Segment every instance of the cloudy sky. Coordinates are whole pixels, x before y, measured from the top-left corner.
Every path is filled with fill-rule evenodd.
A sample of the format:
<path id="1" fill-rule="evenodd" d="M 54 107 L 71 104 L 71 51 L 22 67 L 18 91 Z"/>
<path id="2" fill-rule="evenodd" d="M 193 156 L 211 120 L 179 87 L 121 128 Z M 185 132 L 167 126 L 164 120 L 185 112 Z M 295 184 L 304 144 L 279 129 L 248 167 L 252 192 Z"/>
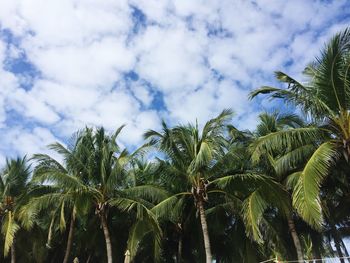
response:
<path id="1" fill-rule="evenodd" d="M 5 157 L 45 151 L 46 145 L 57 140 L 64 142 L 74 131 L 87 125 L 102 125 L 111 131 L 123 124 L 127 125 L 121 137 L 122 143 L 127 146 L 138 145 L 142 140 L 142 133 L 149 128 L 158 129 L 161 118 L 171 123 L 186 123 L 197 119 L 202 122 L 218 113 L 224 108 L 232 108 L 236 114 L 233 121 L 240 128 L 254 128 L 258 111 L 272 107 L 265 101 L 247 101 L 247 92 L 262 85 L 273 84 L 273 70 L 283 70 L 294 76 L 299 76 L 302 69 L 318 52 L 330 36 L 350 24 L 350 5 L 346 0 L 326 1 L 296 0 L 285 1 L 279 0 L 192 0 L 102 0 L 0 0 L 0 164 L 4 163 Z"/>

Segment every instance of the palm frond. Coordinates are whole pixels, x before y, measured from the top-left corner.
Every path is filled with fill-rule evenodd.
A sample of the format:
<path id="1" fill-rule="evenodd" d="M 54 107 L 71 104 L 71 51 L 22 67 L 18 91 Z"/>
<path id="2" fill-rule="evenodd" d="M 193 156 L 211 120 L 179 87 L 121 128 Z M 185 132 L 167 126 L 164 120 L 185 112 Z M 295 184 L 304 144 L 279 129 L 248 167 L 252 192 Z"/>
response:
<path id="1" fill-rule="evenodd" d="M 123 190 L 122 192 L 128 196 L 130 196 L 149 200 L 152 202 L 158 203 L 167 198 L 170 194 L 169 192 L 158 186 L 152 185 L 140 185 L 142 186 L 137 186 Z"/>
<path id="2" fill-rule="evenodd" d="M 13 211 L 8 211 L 5 215 L 3 220 L 2 225 L 1 231 L 4 236 L 4 254 L 5 258 L 7 256 L 12 245 L 15 237 L 16 232 L 20 229 L 19 225 L 15 222 L 14 215 L 12 212 Z"/>
<path id="3" fill-rule="evenodd" d="M 229 193 L 237 192 L 237 191 L 242 193 L 251 191 L 249 190 L 257 187 L 262 183 L 266 182 L 271 180 L 269 178 L 263 175 L 254 173 L 246 173 L 244 174 L 240 174 L 230 175 L 218 178 L 210 182 L 209 185 L 222 189 L 228 192 Z"/>
<path id="4" fill-rule="evenodd" d="M 252 152 L 252 157 L 253 162 L 258 162 L 261 156 L 267 153 L 280 152 L 289 151 L 298 147 L 312 143 L 320 141 L 325 135 L 325 131 L 317 127 L 304 127 L 306 128 L 301 128 L 286 130 L 279 131 L 263 136 L 259 138 L 251 144 L 250 149 L 251 154 Z"/>
<path id="5" fill-rule="evenodd" d="M 277 158 L 274 163 L 274 168 L 277 174 L 280 175 L 286 174 L 291 171 L 299 167 L 310 157 L 317 148 L 314 144 L 308 144 L 299 147 L 288 152 Z"/>
<path id="6" fill-rule="evenodd" d="M 253 90 L 255 91 L 250 92 L 249 97 L 250 100 L 254 99 L 256 97 L 261 94 L 267 94 L 274 93 L 278 94 L 278 92 L 283 92 L 285 91 L 279 88 L 276 88 L 267 86 L 263 86 L 263 87 Z M 280 97 L 282 97 L 281 95 Z"/>
<path id="7" fill-rule="evenodd" d="M 145 216 L 142 220 L 138 220 L 132 227 L 130 231 L 128 240 L 127 245 L 128 248 L 131 253 L 131 260 L 135 257 L 140 243 L 145 236 L 150 233 L 153 235 L 154 241 L 154 247 L 155 247 L 154 251 L 160 251 L 162 232 L 160 227 L 156 218 L 150 210 L 146 210 Z M 155 253 L 155 261 L 158 261 L 160 258 L 160 253 Z"/>
<path id="8" fill-rule="evenodd" d="M 323 219 L 319 195 L 322 182 L 329 172 L 330 167 L 332 166 L 334 162 L 339 156 L 337 149 L 337 145 L 333 142 L 329 141 L 321 144 L 308 161 L 303 170 L 298 181 L 295 186 L 293 193 L 293 205 L 304 220 L 313 227 L 317 229 L 321 228 Z"/>
<path id="9" fill-rule="evenodd" d="M 243 212 L 243 217 L 247 230 L 247 234 L 252 235 L 253 239 L 259 243 L 263 243 L 262 236 L 262 235 L 259 229 L 259 226 L 263 216 L 263 214 L 269 205 L 268 204 L 264 198 L 260 194 L 258 190 L 250 194 L 248 198 L 247 197 L 243 203 L 242 214 Z"/>
<path id="10" fill-rule="evenodd" d="M 59 171 L 59 170 L 47 168 L 47 169 L 40 171 L 33 179 L 34 182 L 42 182 L 55 183 L 55 185 L 60 186 L 64 189 L 85 189 L 86 185 L 77 177 L 76 176 L 72 176 L 64 172 Z"/>
<path id="11" fill-rule="evenodd" d="M 159 203 L 150 210 L 154 213 L 157 218 L 170 218 L 172 217 L 173 209 L 177 204 L 180 200 L 182 196 L 189 196 L 193 195 L 189 192 L 184 192 L 176 194 L 175 194 L 167 198 Z"/>
<path id="12" fill-rule="evenodd" d="M 292 190 L 296 187 L 295 186 L 299 180 L 301 175 L 302 175 L 302 172 L 300 171 L 296 172 L 295 172 L 289 175 L 288 176 L 285 181 L 285 185 L 288 190 Z"/>

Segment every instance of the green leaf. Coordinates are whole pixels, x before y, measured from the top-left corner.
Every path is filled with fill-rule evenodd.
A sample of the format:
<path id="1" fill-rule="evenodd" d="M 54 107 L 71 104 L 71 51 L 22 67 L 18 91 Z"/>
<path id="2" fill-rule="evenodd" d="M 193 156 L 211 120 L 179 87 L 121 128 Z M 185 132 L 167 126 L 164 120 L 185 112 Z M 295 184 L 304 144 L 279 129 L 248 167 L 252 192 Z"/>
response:
<path id="1" fill-rule="evenodd" d="M 151 210 L 155 215 L 158 218 L 171 218 L 172 216 L 173 210 L 174 208 L 181 199 L 180 198 L 180 197 L 185 196 L 189 196 L 193 195 L 189 192 L 183 192 L 181 193 L 180 193 L 173 195 L 162 201 L 152 208 Z M 176 209 L 177 210 L 180 208 Z"/>
<path id="2" fill-rule="evenodd" d="M 124 192 L 122 193 L 127 195 L 127 196 L 140 198 L 149 200 L 152 202 L 158 203 L 163 200 L 169 197 L 170 193 L 158 186 L 152 185 L 140 185 L 142 186 L 137 186 L 126 189 L 121 192 Z"/>
<path id="3" fill-rule="evenodd" d="M 286 130 L 279 131 L 263 136 L 259 138 L 251 144 L 250 149 L 252 156 L 252 160 L 256 163 L 260 160 L 261 156 L 267 153 L 280 152 L 289 151 L 298 147 L 306 145 L 317 142 L 324 137 L 324 132 L 321 128 L 315 127 L 304 127 L 306 128 L 301 128 Z"/>
<path id="4" fill-rule="evenodd" d="M 14 215 L 12 211 L 8 211 L 5 215 L 2 223 L 2 227 L 1 231 L 4 236 L 4 254 L 5 258 L 7 256 L 12 245 L 15 237 L 16 232 L 18 231 L 20 227 L 19 226 L 15 221 L 14 219 Z"/>
<path id="5" fill-rule="evenodd" d="M 263 243 L 262 236 L 262 235 L 259 229 L 259 226 L 264 212 L 268 206 L 268 204 L 265 199 L 261 196 L 258 190 L 252 193 L 243 203 L 242 214 L 243 212 L 243 218 L 247 229 L 247 233 L 252 235 L 253 239 L 259 243 Z"/>
<path id="6" fill-rule="evenodd" d="M 317 229 L 321 228 L 323 220 L 320 198 L 319 194 L 321 185 L 324 178 L 328 175 L 330 167 L 334 164 L 335 160 L 339 157 L 339 153 L 337 150 L 337 145 L 332 142 L 325 142 L 317 149 L 308 161 L 303 170 L 298 181 L 295 186 L 293 193 L 293 205 L 304 220 L 311 226 Z"/>

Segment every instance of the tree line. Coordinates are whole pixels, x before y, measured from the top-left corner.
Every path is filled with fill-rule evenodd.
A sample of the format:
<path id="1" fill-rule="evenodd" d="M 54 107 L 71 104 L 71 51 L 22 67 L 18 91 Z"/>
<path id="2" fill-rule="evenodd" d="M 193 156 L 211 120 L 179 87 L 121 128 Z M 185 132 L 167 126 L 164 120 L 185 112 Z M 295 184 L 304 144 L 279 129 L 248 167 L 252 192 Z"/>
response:
<path id="1" fill-rule="evenodd" d="M 301 82 L 282 72 L 275 73 L 281 87 L 264 86 L 250 93 L 251 100 L 262 94 L 273 100 L 279 100 L 298 110 L 299 114 L 277 111 L 261 113 L 255 131 L 239 130 L 232 123 L 232 110 L 225 110 L 202 126 L 197 123 L 171 127 L 164 121 L 160 130 L 149 130 L 144 133 L 144 144 L 132 152 L 120 147 L 117 142 L 123 126 L 111 134 L 102 127 L 86 128 L 75 133 L 66 146 L 57 142 L 47 146 L 56 155 L 38 154 L 28 157 L 7 160 L 0 177 L 1 262 L 88 262 L 214 262 L 257 262 L 272 258 L 283 260 L 300 260 L 334 256 L 349 257 L 344 241 L 350 234 L 350 189 L 349 178 L 350 134 L 350 29 L 345 29 L 334 36 L 303 72 L 304 80 Z"/>

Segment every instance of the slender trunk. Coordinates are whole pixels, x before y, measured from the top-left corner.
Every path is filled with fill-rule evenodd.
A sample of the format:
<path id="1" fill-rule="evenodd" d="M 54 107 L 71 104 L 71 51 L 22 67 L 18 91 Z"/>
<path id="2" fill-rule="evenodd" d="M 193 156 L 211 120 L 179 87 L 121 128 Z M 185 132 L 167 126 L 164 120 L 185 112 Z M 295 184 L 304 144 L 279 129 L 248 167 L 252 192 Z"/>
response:
<path id="1" fill-rule="evenodd" d="M 350 263 L 350 261 L 349 254 L 345 245 L 345 243 L 344 243 L 342 238 L 340 238 L 341 244 L 342 245 L 345 256 L 348 258 L 348 262 Z"/>
<path id="2" fill-rule="evenodd" d="M 338 256 L 341 263 L 345 263 L 344 259 L 343 258 L 343 254 L 341 250 L 340 243 L 340 239 L 341 239 L 337 230 L 333 222 L 330 222 L 331 227 L 331 231 L 335 245 Z"/>
<path id="3" fill-rule="evenodd" d="M 177 263 L 181 263 L 182 262 L 182 258 L 183 242 L 183 238 L 182 233 L 181 231 L 179 235 L 178 248 L 177 259 Z"/>
<path id="4" fill-rule="evenodd" d="M 74 222 L 75 224 L 75 214 L 73 210 L 72 212 L 71 220 L 70 222 L 70 226 L 69 230 L 67 243 L 63 263 L 68 263 L 69 258 L 73 242 Z"/>
<path id="5" fill-rule="evenodd" d="M 91 259 L 91 253 L 88 257 L 87 261 L 85 262 L 88 263 L 89 263 Z"/>
<path id="6" fill-rule="evenodd" d="M 11 248 L 11 263 L 15 263 L 16 261 L 16 255 L 15 244 L 15 240 L 14 238 Z"/>
<path id="7" fill-rule="evenodd" d="M 334 239 L 335 245 L 337 252 L 337 253 L 339 257 L 339 259 L 341 263 L 345 263 L 341 249 L 338 239 L 337 241 L 335 237 Z"/>
<path id="8" fill-rule="evenodd" d="M 304 262 L 303 261 L 304 259 L 301 245 L 299 237 L 296 231 L 294 222 L 291 215 L 290 217 L 289 215 L 288 220 L 288 224 L 290 233 L 292 237 L 295 248 L 297 253 L 298 261 Z"/>
<path id="9" fill-rule="evenodd" d="M 102 225 L 105 238 L 106 245 L 107 259 L 107 263 L 112 263 L 112 247 L 111 243 L 110 234 L 108 228 L 106 217 L 105 213 L 102 213 L 101 216 L 100 215 Z"/>
<path id="10" fill-rule="evenodd" d="M 200 219 L 203 233 L 204 244 L 205 248 L 206 258 L 206 263 L 211 263 L 212 261 L 211 249 L 210 244 L 208 230 L 203 203 L 203 201 L 201 200 L 199 201 L 198 202 L 198 206 L 200 215 Z"/>
<path id="11" fill-rule="evenodd" d="M 344 242 L 343 241 L 341 237 L 340 241 L 341 245 L 343 248 L 344 253 L 346 257 L 349 257 L 349 254 Z"/>

